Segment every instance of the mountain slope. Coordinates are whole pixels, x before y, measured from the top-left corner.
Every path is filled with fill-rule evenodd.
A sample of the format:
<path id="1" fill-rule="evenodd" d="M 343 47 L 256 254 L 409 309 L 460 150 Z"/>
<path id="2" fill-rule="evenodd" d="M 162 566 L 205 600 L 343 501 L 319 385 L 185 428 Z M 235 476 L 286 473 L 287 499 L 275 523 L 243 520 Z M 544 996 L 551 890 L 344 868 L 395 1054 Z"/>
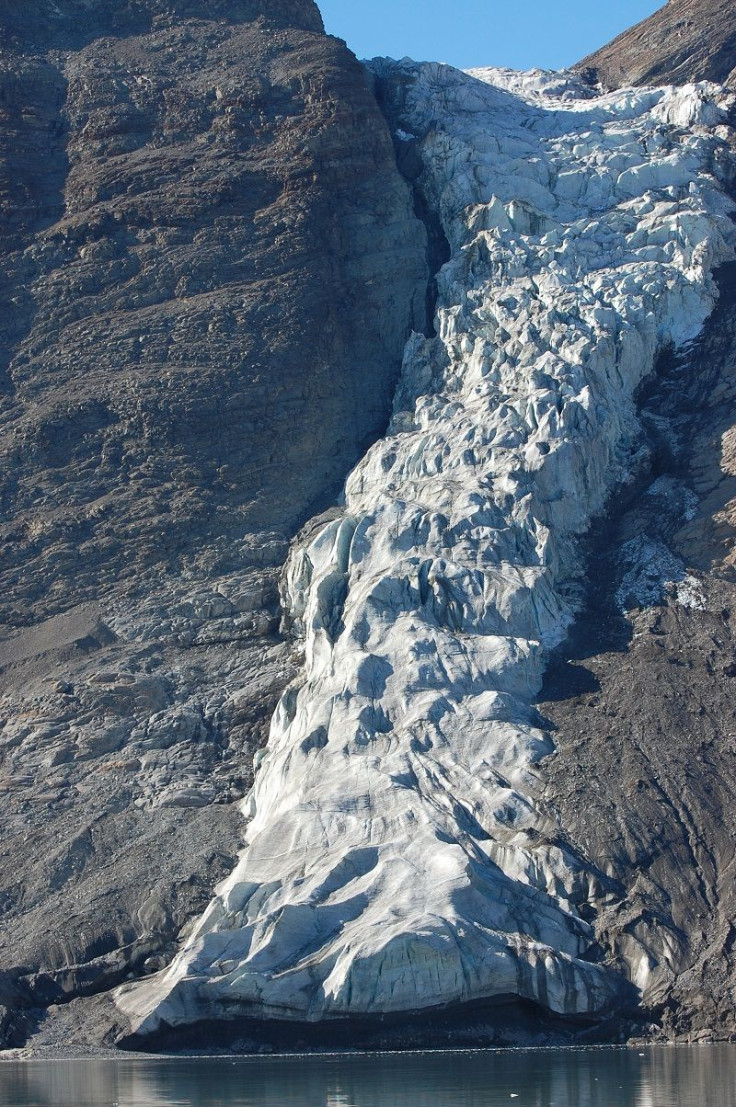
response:
<path id="1" fill-rule="evenodd" d="M 250 785 L 252 759 L 274 704 L 293 671 L 289 647 L 279 638 L 277 580 L 292 537 L 313 511 L 329 504 L 348 470 L 387 422 L 405 340 L 413 327 L 423 328 L 426 287 L 425 235 L 396 166 L 391 140 L 362 69 L 341 43 L 324 35 L 318 9 L 308 0 L 273 3 L 166 0 L 38 3 L 4 5 L 0 17 L 0 218 L 2 317 L 0 324 L 0 507 L 0 779 L 2 790 L 0 962 L 15 1003 L 44 1004 L 102 988 L 167 956 L 180 928 L 224 872 L 241 836 L 235 802 Z"/>
<path id="2" fill-rule="evenodd" d="M 7 1044 L 177 1043 L 388 1044 L 617 1040 L 643 1033 L 681 1037 L 734 1034 L 733 717 L 734 356 L 733 99 L 722 86 L 591 93 L 597 73 L 526 74 L 377 60 L 366 73 L 338 41 L 327 39 L 311 2 L 35 0 L 0 13 L 0 193 L 3 260 L 0 582 L 0 788 L 0 1030 Z M 676 81 L 730 73 L 729 13 L 694 34 L 689 6 L 673 3 L 633 33 L 639 60 Z M 647 81 L 614 43 L 620 80 Z"/>
<path id="3" fill-rule="evenodd" d="M 706 80 L 731 86 L 736 80 L 736 10 L 731 0 L 670 0 L 667 4 L 652 16 L 625 32 L 607 45 L 584 59 L 575 67 L 585 73 L 587 77 L 609 89 L 630 85 L 651 84 L 678 84 Z"/>

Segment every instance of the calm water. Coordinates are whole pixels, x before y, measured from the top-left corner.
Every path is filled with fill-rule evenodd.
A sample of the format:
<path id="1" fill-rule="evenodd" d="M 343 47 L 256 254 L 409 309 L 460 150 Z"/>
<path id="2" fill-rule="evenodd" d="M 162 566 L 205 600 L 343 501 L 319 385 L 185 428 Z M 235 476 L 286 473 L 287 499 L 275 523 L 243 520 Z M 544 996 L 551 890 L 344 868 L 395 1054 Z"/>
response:
<path id="1" fill-rule="evenodd" d="M 209 1060 L 198 1059 L 28 1062 L 0 1064 L 0 1107 L 180 1107 L 373 1107 L 524 1107 L 736 1107 L 736 1046 L 633 1050 L 463 1052 L 424 1054 Z"/>

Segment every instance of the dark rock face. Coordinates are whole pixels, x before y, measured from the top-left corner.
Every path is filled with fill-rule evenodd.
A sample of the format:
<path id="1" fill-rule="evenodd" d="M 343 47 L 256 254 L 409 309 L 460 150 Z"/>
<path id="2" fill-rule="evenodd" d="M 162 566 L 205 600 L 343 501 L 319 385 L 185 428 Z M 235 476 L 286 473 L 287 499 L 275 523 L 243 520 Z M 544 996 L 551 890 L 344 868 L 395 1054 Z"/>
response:
<path id="1" fill-rule="evenodd" d="M 645 84 L 683 84 L 694 81 L 706 80 L 729 85 L 733 84 L 736 65 L 736 9 L 730 0 L 670 0 L 661 10 L 622 34 L 609 44 L 581 61 L 576 68 L 585 71 L 592 80 L 608 88 Z"/>
<path id="2" fill-rule="evenodd" d="M 548 674 L 540 710 L 553 725 L 557 755 L 545 764 L 550 806 L 572 842 L 620 887 L 616 902 L 603 905 L 595 925 L 601 944 L 619 958 L 622 969 L 648 960 L 644 1010 L 659 1034 L 683 1038 L 732 1038 L 736 1033 L 735 891 L 732 876 L 736 830 L 733 800 L 736 784 L 734 676 L 736 672 L 734 541 L 736 534 L 736 481 L 734 412 L 736 403 L 736 274 L 731 266 L 721 274 L 721 302 L 691 355 L 679 361 L 663 357 L 659 372 L 641 397 L 650 434 L 640 488 L 616 505 L 593 539 L 587 608 Z M 674 582 L 661 592 L 660 560 Z"/>
<path id="3" fill-rule="evenodd" d="M 0 26 L 11 45 L 34 46 L 81 46 L 101 37 L 139 35 L 189 20 L 221 21 L 232 24 L 250 22 L 266 17 L 270 25 L 319 33 L 324 30 L 320 14 L 312 0 L 273 0 L 268 5 L 261 0 L 106 0 L 102 4 L 92 0 L 28 0 L 8 0 L 0 17 Z"/>
<path id="4" fill-rule="evenodd" d="M 595 926 L 602 946 L 618 959 L 624 974 L 641 965 L 645 1018 L 651 1019 L 651 1033 L 680 1039 L 733 1038 L 736 1033 L 735 897 L 733 885 L 735 760 L 733 675 L 736 671 L 734 540 L 736 536 L 736 429 L 736 274 L 731 267 L 721 273 L 721 302 L 694 349 L 680 361 L 663 355 L 658 375 L 641 394 L 647 432 L 639 488 L 622 496 L 592 537 L 587 607 L 548 673 L 540 710 L 552 725 L 558 754 L 546 764 L 549 808 L 571 842 L 619 886 L 615 903 L 602 904 Z M 681 84 L 704 79 L 732 87 L 736 70 L 736 8 L 723 0 L 672 0 L 661 10 L 580 63 L 577 68 L 608 89 L 630 84 Z M 675 581 L 663 590 L 664 575 Z"/>
<path id="5" fill-rule="evenodd" d="M 32 2 L 2 7 L 0 62 L 0 385 L 0 622 L 0 786 L 3 802 L 0 860 L 0 964 L 28 1005 L 56 1002 L 161 966 L 184 922 L 203 905 L 237 849 L 242 818 L 233 803 L 246 792 L 276 697 L 294 671 L 288 648 L 278 636 L 278 577 L 288 544 L 305 519 L 330 503 L 350 467 L 386 424 L 405 339 L 412 328 L 424 328 L 426 237 L 396 166 L 391 139 L 359 65 L 340 42 L 325 37 L 317 7 L 307 0 L 150 0 Z"/>

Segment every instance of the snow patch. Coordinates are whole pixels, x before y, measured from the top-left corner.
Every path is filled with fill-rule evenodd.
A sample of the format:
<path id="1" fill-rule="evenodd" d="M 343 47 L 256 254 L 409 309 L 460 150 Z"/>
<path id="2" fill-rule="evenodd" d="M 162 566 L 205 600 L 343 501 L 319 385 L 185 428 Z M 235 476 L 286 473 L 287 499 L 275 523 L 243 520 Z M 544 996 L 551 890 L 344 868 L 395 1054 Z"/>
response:
<path id="1" fill-rule="evenodd" d="M 662 605 L 668 597 L 682 606 L 696 610 L 705 610 L 705 603 L 701 582 L 686 570 L 685 562 L 660 540 L 641 534 L 621 547 L 621 560 L 625 569 L 620 586 L 616 594 L 616 604 L 623 613 L 636 607 L 641 608 Z"/>

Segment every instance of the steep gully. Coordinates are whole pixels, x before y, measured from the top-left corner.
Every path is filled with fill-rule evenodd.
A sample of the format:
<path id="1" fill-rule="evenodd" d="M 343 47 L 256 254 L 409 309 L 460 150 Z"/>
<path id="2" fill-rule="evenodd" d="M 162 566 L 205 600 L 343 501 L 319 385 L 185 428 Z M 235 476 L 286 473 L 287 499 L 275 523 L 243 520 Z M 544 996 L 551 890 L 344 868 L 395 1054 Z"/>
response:
<path id="1" fill-rule="evenodd" d="M 328 520 L 292 551 L 284 592 L 287 617 L 306 641 L 305 671 L 280 704 L 251 797 L 246 851 L 171 969 L 143 985 L 123 989 L 117 999 L 139 1035 L 161 1035 L 211 1016 L 314 1022 L 412 1014 L 517 1000 L 558 1016 L 597 1021 L 634 1008 L 637 993 L 657 999 L 684 965 L 676 923 L 664 915 L 618 942 L 599 922 L 622 908 L 628 874 L 586 851 L 579 822 L 544 792 L 552 741 L 534 706 L 546 658 L 564 638 L 582 599 L 580 539 L 615 488 L 639 480 L 649 456 L 635 397 L 665 349 L 692 343 L 717 299 L 711 272 L 732 257 L 728 102 L 713 86 L 593 98 L 573 80 L 485 71 L 467 77 L 444 67 L 377 64 L 374 71 L 407 176 L 415 176 L 420 211 L 437 213 L 444 233 L 429 223 L 429 241 L 452 252 L 437 279 L 437 333 L 410 341 L 389 434 L 373 447 L 348 480 L 342 516 Z M 664 563 L 675 605 L 698 607 L 696 579 Z M 687 489 L 661 485 L 683 517 L 692 508 Z M 637 566 L 619 596 L 626 607 Z"/>

